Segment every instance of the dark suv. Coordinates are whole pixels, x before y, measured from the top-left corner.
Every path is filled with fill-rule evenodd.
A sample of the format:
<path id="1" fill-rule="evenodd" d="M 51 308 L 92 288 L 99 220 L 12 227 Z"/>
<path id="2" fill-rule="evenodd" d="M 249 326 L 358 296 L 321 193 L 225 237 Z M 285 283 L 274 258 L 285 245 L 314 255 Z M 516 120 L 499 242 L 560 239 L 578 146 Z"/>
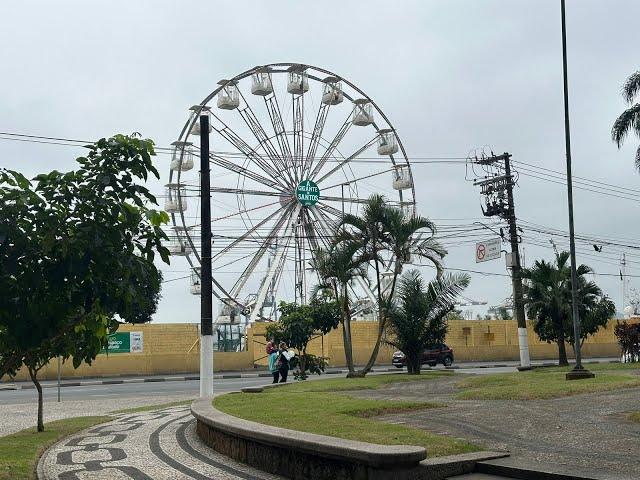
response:
<path id="1" fill-rule="evenodd" d="M 452 366 L 454 359 L 454 354 L 452 349 L 445 344 L 439 344 L 427 347 L 423 352 L 422 357 L 422 365 L 427 364 L 431 366 L 436 366 L 439 362 L 445 366 Z M 397 351 L 393 353 L 392 363 L 395 367 L 400 368 L 406 366 L 406 358 L 403 352 Z"/>

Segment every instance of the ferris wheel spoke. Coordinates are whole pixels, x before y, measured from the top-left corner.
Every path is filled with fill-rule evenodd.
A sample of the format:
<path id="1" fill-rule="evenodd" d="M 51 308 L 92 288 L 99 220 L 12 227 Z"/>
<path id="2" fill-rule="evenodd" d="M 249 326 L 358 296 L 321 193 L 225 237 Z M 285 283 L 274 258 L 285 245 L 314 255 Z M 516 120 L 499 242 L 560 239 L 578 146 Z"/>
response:
<path id="1" fill-rule="evenodd" d="M 325 164 L 334 154 L 338 146 L 342 140 L 346 135 L 352 125 L 351 114 L 350 114 L 345 121 L 333 139 L 330 143 L 317 164 L 316 165 L 309 176 L 311 178 L 315 177 L 321 170 Z"/>
<path id="2" fill-rule="evenodd" d="M 273 262 L 269 268 L 263 280 L 257 295 L 256 302 L 250 316 L 250 323 L 256 320 L 259 314 L 260 310 L 259 306 L 262 305 L 265 299 L 268 289 L 272 282 L 278 265 L 288 249 L 290 241 L 290 239 L 288 239 L 285 248 L 278 248 Z M 301 209 L 301 205 L 297 204 L 294 208 L 291 217 L 284 230 L 283 235 L 286 239 L 292 232 Z"/>
<path id="3" fill-rule="evenodd" d="M 316 245 L 313 245 L 315 249 L 319 248 L 318 238 L 322 244 L 324 248 L 329 248 L 331 243 L 331 239 L 333 235 L 329 232 L 325 231 L 320 218 L 320 213 L 317 211 L 318 209 L 314 207 L 309 209 L 309 213 L 310 213 L 314 220 L 312 227 L 316 236 L 315 239 Z"/>
<path id="4" fill-rule="evenodd" d="M 346 182 L 342 182 L 334 184 L 330 186 L 323 186 L 322 191 L 326 191 L 330 189 L 348 185 L 363 180 L 377 176 L 387 174 L 396 170 L 393 168 L 389 168 L 384 170 L 352 179 L 350 179 Z"/>
<path id="5" fill-rule="evenodd" d="M 281 225 L 285 218 L 286 212 L 282 213 L 282 212 L 286 208 L 282 207 L 277 210 L 269 215 L 246 232 L 232 242 L 227 246 L 213 256 L 213 260 L 225 254 L 232 249 L 244 241 L 251 236 L 255 232 L 279 214 L 282 214 L 276 223 L 277 225 Z"/>
<path id="6" fill-rule="evenodd" d="M 306 178 L 305 172 L 306 173 L 310 172 L 322 135 L 331 104 L 322 102 L 321 103 L 317 113 L 314 128 L 310 140 L 302 175 L 302 179 Z"/>
<path id="7" fill-rule="evenodd" d="M 251 147 L 233 130 L 221 119 L 213 113 L 211 117 L 215 118 L 220 125 L 216 125 L 212 121 L 212 126 L 214 130 L 246 156 L 251 161 L 258 166 L 268 175 L 269 175 L 284 187 L 281 181 L 281 176 L 276 170 L 272 168 L 267 159 L 263 157 Z"/>
<path id="8" fill-rule="evenodd" d="M 240 96 L 244 103 L 237 109 L 246 124 L 253 134 L 260 146 L 274 163 L 280 171 L 286 172 L 287 175 L 292 184 L 294 181 L 286 167 L 283 157 L 277 150 L 267 134 L 247 101 L 240 90 Z"/>
<path id="9" fill-rule="evenodd" d="M 245 189 L 240 188 L 222 187 L 211 187 L 210 192 L 243 195 L 266 196 L 273 197 L 277 197 L 281 196 L 279 192 L 271 192 L 259 190 Z"/>
<path id="10" fill-rule="evenodd" d="M 332 241 L 336 234 L 339 225 L 339 221 L 342 217 L 342 212 L 336 209 L 327 209 L 320 205 L 316 205 L 316 210 L 319 223 L 324 230 L 324 236 L 329 243 Z"/>
<path id="11" fill-rule="evenodd" d="M 338 164 L 326 173 L 320 178 L 315 182 L 318 184 L 324 180 L 332 175 L 339 170 L 346 164 L 357 158 L 360 155 L 377 142 L 378 134 L 364 145 L 348 157 L 338 162 Z"/>
<path id="12" fill-rule="evenodd" d="M 218 156 L 211 154 L 210 156 L 211 162 L 223 168 L 253 180 L 264 185 L 275 189 L 281 192 L 285 191 L 280 183 L 263 176 L 244 167 Z"/>
<path id="13" fill-rule="evenodd" d="M 280 149 L 282 158 L 286 168 L 287 174 L 291 179 L 295 176 L 292 174 L 295 166 L 292 161 L 292 153 L 278 101 L 275 90 L 272 93 L 264 97 L 265 104 L 273 128 L 274 134 Z"/>
<path id="14" fill-rule="evenodd" d="M 368 202 L 368 199 L 360 198 L 347 197 L 335 196 L 329 196 L 323 195 L 321 198 L 322 201 L 351 203 L 352 204 L 364 204 Z"/>
<path id="15" fill-rule="evenodd" d="M 293 128 L 293 139 L 294 147 L 293 160 L 296 184 L 303 179 L 301 177 L 304 166 L 303 162 L 304 142 L 304 94 L 293 94 L 292 108 Z"/>

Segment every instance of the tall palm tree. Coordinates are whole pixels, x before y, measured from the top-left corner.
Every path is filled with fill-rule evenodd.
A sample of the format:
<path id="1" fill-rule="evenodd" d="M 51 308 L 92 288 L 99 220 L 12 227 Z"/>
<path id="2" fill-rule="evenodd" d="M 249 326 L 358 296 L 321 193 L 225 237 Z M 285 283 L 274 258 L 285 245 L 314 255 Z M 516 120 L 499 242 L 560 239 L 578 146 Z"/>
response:
<path id="1" fill-rule="evenodd" d="M 617 145 L 620 148 L 629 132 L 632 131 L 638 136 L 640 136 L 640 103 L 633 103 L 640 92 L 640 70 L 628 77 L 622 89 L 622 96 L 629 106 L 615 121 L 611 131 L 612 139 Z M 640 170 L 640 147 L 636 150 L 635 163 L 636 168 Z"/>
<path id="2" fill-rule="evenodd" d="M 397 300 L 390 309 L 386 343 L 391 345 L 400 350 L 406 355 L 408 374 L 420 374 L 422 354 L 427 346 L 443 342 L 448 329 L 447 316 L 453 308 L 457 297 L 469 285 L 470 277 L 466 274 L 445 274 L 428 283 L 425 288 L 424 282 L 418 270 L 412 270 L 402 275 L 399 281 Z"/>
<path id="3" fill-rule="evenodd" d="M 558 347 L 559 365 L 568 365 L 565 342 L 575 345 L 573 336 L 570 257 L 569 252 L 556 253 L 555 263 L 547 262 L 543 260 L 535 262 L 532 268 L 523 270 L 525 301 L 529 317 L 535 319 L 534 328 L 541 340 L 556 343 Z M 577 298 L 579 302 L 579 314 L 584 323 L 580 341 L 583 342 L 586 336 L 594 333 L 611 318 L 615 311 L 615 307 L 596 284 L 584 277 L 593 270 L 585 264 L 577 267 Z"/>
<path id="4" fill-rule="evenodd" d="M 327 292 L 338 301 L 341 309 L 341 321 L 343 328 L 343 341 L 347 366 L 350 374 L 355 372 L 353 360 L 350 324 L 351 320 L 351 307 L 349 295 L 349 288 L 356 278 L 366 278 L 366 269 L 365 264 L 358 254 L 362 247 L 355 242 L 343 242 L 332 246 L 328 249 L 316 249 L 312 257 L 312 266 L 320 278 L 320 283 L 313 288 L 312 297 L 316 296 L 319 292 Z"/>
<path id="5" fill-rule="evenodd" d="M 384 196 L 375 193 L 367 200 L 361 216 L 346 214 L 339 225 L 338 243 L 345 241 L 360 246 L 359 261 L 373 266 L 375 274 L 375 282 L 378 307 L 378 330 L 377 339 L 367 364 L 354 376 L 364 376 L 371 370 L 377 358 L 388 318 L 388 310 L 395 291 L 397 279 L 402 272 L 403 265 L 414 257 L 428 260 L 435 265 L 439 277 L 443 269 L 442 260 L 447 252 L 434 238 L 436 230 L 435 225 L 428 219 L 415 215 L 409 216 L 399 209 L 389 205 Z M 388 266 L 392 267 L 390 283 L 383 285 L 382 270 Z"/>

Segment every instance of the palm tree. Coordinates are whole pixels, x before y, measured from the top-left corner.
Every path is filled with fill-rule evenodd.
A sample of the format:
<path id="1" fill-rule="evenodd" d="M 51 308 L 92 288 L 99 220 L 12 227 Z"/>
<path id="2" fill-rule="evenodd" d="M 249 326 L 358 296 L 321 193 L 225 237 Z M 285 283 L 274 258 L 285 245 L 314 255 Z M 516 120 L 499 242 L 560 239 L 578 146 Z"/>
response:
<path id="1" fill-rule="evenodd" d="M 617 145 L 620 148 L 629 132 L 633 130 L 636 135 L 640 136 L 640 104 L 634 102 L 637 96 L 640 92 L 640 70 L 628 77 L 622 89 L 622 96 L 629 106 L 615 121 L 611 131 L 612 139 Z M 640 170 L 640 147 L 636 150 L 635 163 L 636 168 Z"/>
<path id="2" fill-rule="evenodd" d="M 328 249 L 319 248 L 314 251 L 312 262 L 312 266 L 320 278 L 320 283 L 315 286 L 311 296 L 315 297 L 321 292 L 327 293 L 338 301 L 341 311 L 341 322 L 343 326 L 343 341 L 347 366 L 350 374 L 355 372 L 353 361 L 350 324 L 351 320 L 351 308 L 349 296 L 349 287 L 358 277 L 366 278 L 366 266 L 358 254 L 361 249 L 360 245 L 355 242 L 343 242 L 332 246 Z"/>
<path id="3" fill-rule="evenodd" d="M 529 317 L 535 319 L 534 329 L 542 341 L 557 343 L 560 365 L 568 365 L 565 342 L 574 345 L 572 316 L 571 280 L 570 256 L 569 252 L 556 253 L 555 264 L 543 260 L 535 262 L 533 268 L 523 270 L 525 301 Z M 593 334 L 611 318 L 616 308 L 595 283 L 586 279 L 585 275 L 593 271 L 588 265 L 580 265 L 577 269 L 577 296 L 579 303 L 579 314 L 583 324 L 581 331 L 581 343 L 589 335 Z"/>
<path id="4" fill-rule="evenodd" d="M 428 219 L 415 215 L 409 216 L 399 209 L 389 205 L 384 196 L 375 193 L 367 200 L 361 217 L 349 214 L 344 216 L 339 226 L 338 243 L 344 242 L 353 243 L 360 246 L 359 261 L 374 266 L 378 308 L 378 335 L 368 362 L 355 376 L 364 376 L 371 370 L 377 358 L 388 317 L 388 309 L 395 292 L 396 283 L 404 264 L 409 262 L 414 257 L 427 259 L 436 267 L 439 277 L 443 271 L 442 260 L 447 252 L 434 238 L 436 230 L 435 225 Z M 384 264 L 392 266 L 390 282 L 383 286 L 382 273 Z"/>
<path id="5" fill-rule="evenodd" d="M 427 346 L 443 342 L 448 329 L 447 316 L 453 309 L 457 296 L 469 285 L 470 277 L 466 274 L 445 274 L 428 283 L 425 287 L 422 277 L 417 270 L 412 270 L 402 275 L 399 282 L 397 301 L 390 309 L 386 343 L 391 345 L 400 350 L 406 355 L 408 374 L 420 374 L 422 353 Z"/>

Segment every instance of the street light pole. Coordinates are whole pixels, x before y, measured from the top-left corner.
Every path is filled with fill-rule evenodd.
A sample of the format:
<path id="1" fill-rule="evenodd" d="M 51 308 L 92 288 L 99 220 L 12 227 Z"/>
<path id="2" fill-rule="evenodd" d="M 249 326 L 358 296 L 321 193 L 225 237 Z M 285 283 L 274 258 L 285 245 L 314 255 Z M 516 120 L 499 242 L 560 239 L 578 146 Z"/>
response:
<path id="1" fill-rule="evenodd" d="M 574 332 L 574 346 L 576 358 L 576 363 L 574 369 L 566 374 L 566 380 L 592 378 L 596 375 L 582 367 L 580 336 L 581 329 L 577 295 L 577 282 L 576 261 L 572 187 L 571 156 L 568 89 L 567 56 L 566 31 L 565 0 L 561 0 L 562 51 L 563 59 L 564 101 L 564 117 L 566 161 L 569 228 L 570 255 L 571 257 L 571 286 L 572 312 Z"/>
<path id="2" fill-rule="evenodd" d="M 200 115 L 199 121 L 200 125 L 200 179 L 201 189 L 200 193 L 201 203 L 201 317 L 200 340 L 200 397 L 207 397 L 213 395 L 213 339 L 212 316 L 212 283 L 211 232 L 210 182 L 209 143 L 209 115 Z"/>

